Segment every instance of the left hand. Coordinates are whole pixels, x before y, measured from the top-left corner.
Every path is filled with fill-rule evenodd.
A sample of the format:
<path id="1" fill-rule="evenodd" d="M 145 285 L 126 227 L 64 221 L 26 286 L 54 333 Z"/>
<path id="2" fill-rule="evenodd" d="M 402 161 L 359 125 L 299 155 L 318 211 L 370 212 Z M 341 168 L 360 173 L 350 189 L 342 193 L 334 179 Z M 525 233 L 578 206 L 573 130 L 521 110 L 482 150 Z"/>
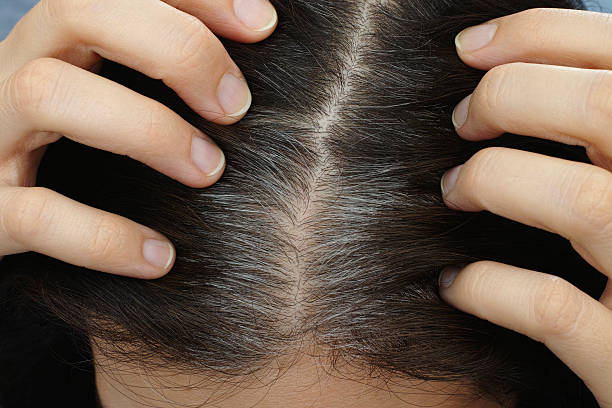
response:
<path id="1" fill-rule="evenodd" d="M 466 163 L 447 172 L 443 178 L 443 198 L 450 208 L 466 211 L 488 211 L 513 220 L 559 234 L 568 239 L 583 258 L 609 278 L 612 274 L 612 120 L 612 15 L 585 11 L 549 9 L 534 9 L 500 18 L 462 32 L 457 38 L 457 50 L 463 61 L 474 68 L 489 70 L 472 95 L 461 102 L 454 111 L 453 120 L 461 137 L 470 140 L 490 139 L 506 132 L 542 138 L 585 147 L 594 165 L 569 161 L 528 152 L 504 148 L 487 148 L 477 153 Z M 445 269 L 440 278 L 441 296 L 452 305 L 464 311 L 526 335 L 543 343 L 583 379 L 602 407 L 612 407 L 612 286 L 610 280 L 599 302 L 558 277 L 483 260 L 461 269 L 454 267 Z"/>

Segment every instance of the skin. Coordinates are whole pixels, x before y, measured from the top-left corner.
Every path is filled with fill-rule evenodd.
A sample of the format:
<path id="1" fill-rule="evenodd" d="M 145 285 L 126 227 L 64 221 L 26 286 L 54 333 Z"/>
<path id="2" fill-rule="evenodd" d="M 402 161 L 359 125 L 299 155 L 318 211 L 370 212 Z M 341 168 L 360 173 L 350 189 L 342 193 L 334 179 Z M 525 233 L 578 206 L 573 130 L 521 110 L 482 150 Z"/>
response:
<path id="1" fill-rule="evenodd" d="M 50 190 L 35 187 L 35 174 L 46 146 L 64 136 L 89 145 L 134 158 L 191 187 L 206 187 L 217 181 L 224 170 L 224 157 L 213 141 L 164 106 L 95 74 L 102 56 L 164 81 L 193 109 L 207 119 L 222 124 L 233 124 L 247 112 L 251 96 L 240 72 L 214 35 L 251 43 L 268 37 L 276 26 L 276 14 L 266 1 L 256 1 L 259 6 L 246 13 L 246 1 L 216 0 L 129 1 L 115 0 L 43 0 L 33 8 L 0 45 L 0 121 L 3 125 L 0 147 L 0 256 L 33 250 L 87 268 L 141 278 L 155 278 L 169 272 L 175 257 L 171 243 L 160 234 L 124 218 L 79 204 Z M 612 54 L 609 47 L 612 22 L 609 15 L 582 11 L 534 9 L 495 20 L 458 36 L 458 54 L 467 65 L 489 71 L 472 95 L 458 106 L 453 116 L 459 135 L 468 140 L 482 140 L 510 132 L 584 146 L 594 165 L 587 165 L 509 149 L 491 148 L 479 152 L 465 164 L 448 172 L 442 179 L 444 201 L 452 208 L 465 211 L 485 210 L 565 236 L 586 260 L 609 277 L 612 272 L 612 221 L 612 144 L 608 136 L 612 118 Z M 484 260 L 461 269 L 451 266 L 441 274 L 441 295 L 446 301 L 462 310 L 542 341 L 585 381 L 603 407 L 612 407 L 612 345 L 612 285 L 596 301 L 560 278 Z M 360 390 L 333 378 L 317 378 L 319 388 L 303 398 L 304 406 L 341 406 Z M 276 398 L 295 384 L 278 382 L 278 393 L 265 394 Z M 312 385 L 315 362 L 303 367 Z M 98 382 L 103 391 L 109 382 L 99 373 Z M 383 407 L 377 399 L 372 406 Z"/>
<path id="2" fill-rule="evenodd" d="M 0 256 L 35 251 L 90 269 L 140 278 L 157 278 L 167 273 L 174 263 L 175 251 L 171 243 L 159 233 L 122 217 L 83 205 L 47 189 L 35 187 L 37 169 L 47 145 L 56 141 L 63 135 L 78 142 L 134 158 L 191 187 L 208 187 L 219 179 L 225 168 L 224 155 L 212 140 L 162 104 L 96 74 L 102 57 L 126 65 L 168 85 L 196 112 L 216 123 L 230 125 L 242 118 L 250 106 L 251 94 L 240 70 L 229 56 L 216 35 L 244 42 L 261 41 L 272 33 L 278 21 L 276 12 L 268 0 L 171 0 L 167 1 L 135 0 L 41 0 L 16 26 L 0 46 L 0 120 L 2 124 L 0 148 Z"/>
<path id="3" fill-rule="evenodd" d="M 475 395 L 471 389 L 464 384 L 444 382 L 428 382 L 395 378 L 386 380 L 370 378 L 368 370 L 338 362 L 336 371 L 330 367 L 328 358 L 316 352 L 300 352 L 277 359 L 271 366 L 243 379 L 230 378 L 225 380 L 213 374 L 189 375 L 171 370 L 150 372 L 136 365 L 118 362 L 107 357 L 94 345 L 93 350 L 96 363 L 96 383 L 101 404 L 105 408 L 140 408 L 201 407 L 228 408 L 343 408 L 347 407 L 378 408 L 432 407 L 441 408 L 501 408 L 498 403 Z"/>
<path id="4" fill-rule="evenodd" d="M 450 208 L 463 211 L 488 211 L 519 222 L 559 234 L 568 239 L 582 257 L 608 277 L 612 276 L 612 143 L 610 136 L 612 122 L 612 53 L 609 46 L 612 18 L 607 14 L 572 10 L 534 9 L 497 19 L 460 33 L 457 38 L 457 50 L 464 63 L 488 71 L 471 96 L 463 100 L 454 111 L 453 119 L 460 137 L 473 141 L 493 138 L 507 132 L 548 139 L 568 144 L 584 146 L 593 164 L 584 164 L 506 148 L 487 148 L 477 153 L 465 163 L 448 171 L 442 178 L 443 199 Z M 569 283 L 555 276 L 484 260 L 465 267 L 449 267 L 442 272 L 440 279 L 441 296 L 452 305 L 464 311 L 526 335 L 543 343 L 582 378 L 603 408 L 612 407 L 612 287 L 610 283 L 597 301 Z"/>

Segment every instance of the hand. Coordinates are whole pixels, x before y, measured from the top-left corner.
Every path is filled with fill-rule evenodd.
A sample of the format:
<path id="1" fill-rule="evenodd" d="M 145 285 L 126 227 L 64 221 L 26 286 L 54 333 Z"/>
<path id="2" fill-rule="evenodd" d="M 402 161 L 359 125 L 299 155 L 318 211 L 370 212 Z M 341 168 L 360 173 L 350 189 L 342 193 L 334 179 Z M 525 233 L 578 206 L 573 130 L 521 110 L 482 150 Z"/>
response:
<path id="1" fill-rule="evenodd" d="M 457 38 L 458 54 L 468 65 L 488 71 L 472 95 L 456 106 L 453 117 L 459 136 L 469 140 L 481 140 L 495 137 L 507 132 L 548 139 L 585 147 L 594 165 L 574 162 L 507 148 L 488 148 L 479 152 L 464 164 L 447 172 L 442 179 L 443 198 L 450 208 L 466 211 L 486 210 L 510 219 L 562 235 L 592 265 L 608 277 L 612 276 L 612 173 L 612 51 L 611 45 L 612 15 L 570 10 L 534 9 L 501 18 L 463 32 Z M 612 286 L 609 282 L 599 302 L 558 277 L 483 260 L 463 268 L 451 267 L 444 270 L 440 277 L 441 296 L 452 305 L 464 311 L 526 335 L 543 343 L 583 379 L 602 407 L 612 407 Z"/>
<path id="2" fill-rule="evenodd" d="M 243 42 L 259 41 L 271 34 L 277 23 L 277 14 L 268 0 L 48 0 L 42 0 L 16 26 L 6 39 L 0 43 L 0 207 L 0 256 L 28 251 L 36 251 L 76 265 L 107 272 L 141 278 L 156 278 L 168 272 L 174 262 L 175 252 L 171 243 L 161 234 L 122 217 L 83 205 L 47 189 L 34 187 L 37 169 L 47 144 L 57 141 L 63 135 L 78 142 L 134 158 L 191 187 L 207 187 L 219 179 L 226 165 L 223 154 L 213 141 L 164 105 L 93 73 L 103 57 L 137 70 L 168 85 L 197 113 L 218 124 L 231 124 L 242 118 L 250 106 L 251 94 L 240 70 L 231 59 L 215 34 Z"/>

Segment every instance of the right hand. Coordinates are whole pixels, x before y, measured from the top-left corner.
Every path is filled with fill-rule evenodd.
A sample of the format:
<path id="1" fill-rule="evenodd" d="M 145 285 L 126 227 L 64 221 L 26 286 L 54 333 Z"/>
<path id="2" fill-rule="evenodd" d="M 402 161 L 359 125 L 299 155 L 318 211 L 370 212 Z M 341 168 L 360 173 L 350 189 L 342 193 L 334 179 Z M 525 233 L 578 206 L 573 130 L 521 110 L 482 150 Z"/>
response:
<path id="1" fill-rule="evenodd" d="M 584 147 L 593 164 L 582 163 L 510 148 L 492 147 L 479 151 L 463 165 L 447 172 L 442 180 L 443 199 L 450 208 L 463 211 L 487 211 L 530 226 L 558 234 L 566 239 L 584 259 L 608 278 L 606 287 L 598 300 L 558 276 L 485 260 L 462 267 L 449 267 L 440 275 L 440 295 L 450 304 L 463 311 L 525 335 L 545 345 L 584 381 L 602 408 L 612 408 L 612 258 L 612 80 L 611 15 L 577 10 L 553 9 L 532 9 L 496 19 L 464 31 L 457 37 L 458 54 L 471 67 L 489 70 L 470 97 L 466 97 L 455 110 L 453 121 L 461 138 L 474 141 L 493 138 L 505 133 L 520 134 Z M 585 271 L 572 271 L 577 276 Z"/>
<path id="2" fill-rule="evenodd" d="M 277 14 L 268 0 L 42 0 L 19 22 L 0 46 L 0 256 L 35 251 L 85 268 L 140 278 L 157 278 L 168 272 L 175 261 L 175 249 L 161 234 L 120 216 L 86 206 L 45 188 L 35 187 L 36 173 L 46 145 L 64 136 L 90 146 L 129 156 L 191 187 L 205 187 L 217 182 L 225 167 L 224 155 L 212 140 L 164 105 L 94 73 L 102 57 L 139 71 L 168 85 L 196 112 L 211 121 L 225 125 L 234 123 L 243 117 L 251 104 L 251 94 L 240 70 L 231 59 L 215 34 L 243 42 L 258 42 L 272 33 L 277 23 Z"/>

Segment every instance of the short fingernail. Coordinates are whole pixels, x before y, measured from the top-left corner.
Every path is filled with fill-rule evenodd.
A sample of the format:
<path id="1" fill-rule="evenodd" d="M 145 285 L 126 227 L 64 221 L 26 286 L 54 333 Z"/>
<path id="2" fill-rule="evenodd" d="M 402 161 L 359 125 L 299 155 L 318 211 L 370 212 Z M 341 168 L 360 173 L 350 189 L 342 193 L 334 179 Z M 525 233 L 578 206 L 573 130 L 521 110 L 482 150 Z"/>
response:
<path id="1" fill-rule="evenodd" d="M 470 27 L 460 32 L 455 39 L 455 43 L 458 50 L 464 52 L 472 52 L 481 49 L 490 43 L 496 33 L 498 26 L 497 24 L 484 24 L 482 25 Z"/>
<path id="2" fill-rule="evenodd" d="M 218 100 L 225 113 L 229 116 L 235 118 L 240 118 L 247 112 L 250 107 L 252 100 L 252 96 L 248 86 L 245 80 L 237 77 L 230 73 L 226 73 L 221 80 L 218 87 Z"/>
<path id="3" fill-rule="evenodd" d="M 458 129 L 464 125 L 467 119 L 470 101 L 471 101 L 472 93 L 470 95 L 464 98 L 455 108 L 452 115 L 452 121 L 456 129 Z"/>
<path id="4" fill-rule="evenodd" d="M 234 11 L 239 20 L 248 27 L 255 31 L 266 31 L 274 27 L 277 22 L 278 18 L 276 10 L 268 0 L 234 0 Z"/>
<path id="5" fill-rule="evenodd" d="M 438 283 L 439 287 L 443 289 L 450 287 L 462 269 L 460 266 L 450 266 L 443 269 L 439 276 Z"/>
<path id="6" fill-rule="evenodd" d="M 202 172 L 208 176 L 213 176 L 219 173 L 223 168 L 225 164 L 225 156 L 219 147 L 211 141 L 203 137 L 196 135 L 192 138 L 191 156 L 193 161 Z"/>
<path id="7" fill-rule="evenodd" d="M 448 171 L 442 176 L 441 181 L 441 188 L 443 196 L 447 195 L 454 187 L 456 183 L 460 170 L 463 165 L 461 165 L 453 168 Z"/>
<path id="8" fill-rule="evenodd" d="M 174 259 L 175 253 L 173 246 L 169 242 L 152 239 L 146 239 L 143 245 L 143 256 L 151 265 L 165 270 L 170 266 Z"/>

